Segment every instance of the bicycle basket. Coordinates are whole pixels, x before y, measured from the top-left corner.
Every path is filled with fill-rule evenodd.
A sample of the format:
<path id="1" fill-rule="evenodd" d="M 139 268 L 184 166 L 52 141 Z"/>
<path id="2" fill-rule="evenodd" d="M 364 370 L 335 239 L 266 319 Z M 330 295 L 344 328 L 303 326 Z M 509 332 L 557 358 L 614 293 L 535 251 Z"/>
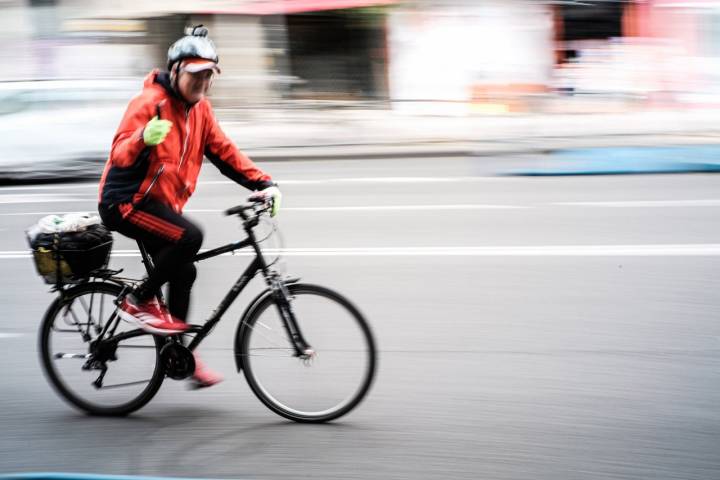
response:
<path id="1" fill-rule="evenodd" d="M 51 233 L 40 233 L 33 239 L 29 241 L 38 274 L 49 284 L 66 283 L 78 283 L 88 278 L 93 271 L 105 267 L 108 263 L 112 247 L 113 239 L 109 230 L 101 224 L 91 225 L 81 231 L 75 231 Z"/>

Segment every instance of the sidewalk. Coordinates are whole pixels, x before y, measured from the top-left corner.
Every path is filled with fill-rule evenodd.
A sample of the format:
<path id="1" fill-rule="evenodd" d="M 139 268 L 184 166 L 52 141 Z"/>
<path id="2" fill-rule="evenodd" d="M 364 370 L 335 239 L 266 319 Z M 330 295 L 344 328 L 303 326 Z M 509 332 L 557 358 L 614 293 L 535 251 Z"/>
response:
<path id="1" fill-rule="evenodd" d="M 388 110 L 370 109 L 283 110 L 276 108 L 238 111 L 218 111 L 218 117 L 225 131 L 252 158 L 260 160 L 343 158 L 373 158 L 405 156 L 434 156 L 487 155 L 552 151 L 573 148 L 614 146 L 655 146 L 720 144 L 720 110 L 666 110 L 581 114 L 511 114 L 495 116 L 455 116 L 411 115 Z"/>

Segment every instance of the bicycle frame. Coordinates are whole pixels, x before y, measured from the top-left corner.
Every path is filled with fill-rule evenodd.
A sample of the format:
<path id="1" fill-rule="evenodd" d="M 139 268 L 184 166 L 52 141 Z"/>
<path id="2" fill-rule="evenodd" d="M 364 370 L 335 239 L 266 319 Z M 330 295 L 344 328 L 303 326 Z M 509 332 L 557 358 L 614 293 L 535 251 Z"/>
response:
<path id="1" fill-rule="evenodd" d="M 225 245 L 196 255 L 193 261 L 198 262 L 250 246 L 254 249 L 256 256 L 248 266 L 213 312 L 210 317 L 199 329 L 196 336 L 188 346 L 192 352 L 210 332 L 220 320 L 224 314 L 248 284 L 260 270 L 267 278 L 267 265 L 263 256 L 257 244 L 253 232 L 249 231 L 248 236 L 245 240 Z M 196 331 L 192 328 L 189 332 Z"/>
<path id="2" fill-rule="evenodd" d="M 251 226 L 246 225 L 245 230 L 248 237 L 244 240 L 224 245 L 198 254 L 193 258 L 193 262 L 198 262 L 248 247 L 252 247 L 255 253 L 255 257 L 203 325 L 193 325 L 186 333 L 197 333 L 187 348 L 191 351 L 197 348 L 204 338 L 208 335 L 251 280 L 261 271 L 267 283 L 278 300 L 278 310 L 289 338 L 292 342 L 296 354 L 300 356 L 309 348 L 295 320 L 294 315 L 287 299 L 287 292 L 282 281 L 276 286 L 268 271 L 268 266 L 261 251 Z M 148 334 L 140 329 L 121 333 L 114 337 L 112 331 L 109 338 L 103 339 L 111 322 L 107 323 L 100 337 L 100 342 L 109 341 L 119 341 L 133 337 Z M 152 270 L 153 263 L 149 253 L 142 243 L 138 240 L 142 260 L 149 274 Z"/>

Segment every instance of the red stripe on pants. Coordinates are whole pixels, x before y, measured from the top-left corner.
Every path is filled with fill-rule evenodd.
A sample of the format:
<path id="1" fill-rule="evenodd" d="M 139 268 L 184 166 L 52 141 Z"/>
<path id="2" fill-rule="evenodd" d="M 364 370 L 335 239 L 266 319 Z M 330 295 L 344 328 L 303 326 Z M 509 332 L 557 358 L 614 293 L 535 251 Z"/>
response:
<path id="1" fill-rule="evenodd" d="M 184 233 L 184 229 L 165 220 L 142 211 L 133 209 L 132 205 L 128 204 L 123 204 L 118 207 L 124 219 L 144 229 L 174 242 L 178 242 Z"/>

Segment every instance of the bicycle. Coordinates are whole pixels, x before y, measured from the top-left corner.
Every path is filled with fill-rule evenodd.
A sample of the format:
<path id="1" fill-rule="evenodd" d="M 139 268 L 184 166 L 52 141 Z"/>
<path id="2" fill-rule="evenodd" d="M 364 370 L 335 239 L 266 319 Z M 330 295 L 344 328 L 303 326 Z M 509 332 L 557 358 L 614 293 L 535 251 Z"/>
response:
<path id="1" fill-rule="evenodd" d="M 251 246 L 255 257 L 203 325 L 193 325 L 183 334 L 166 337 L 153 335 L 122 321 L 117 313 L 119 304 L 139 280 L 120 277 L 121 270 L 97 269 L 81 284 L 55 287 L 59 294 L 46 311 L 40 331 L 41 362 L 47 377 L 60 396 L 79 409 L 93 415 L 123 416 L 140 409 L 156 395 L 166 377 L 177 380 L 188 378 L 195 370 L 193 352 L 208 335 L 251 280 L 261 271 L 267 287 L 249 303 L 238 323 L 233 346 L 237 371 L 242 371 L 251 390 L 264 405 L 281 416 L 299 422 L 319 423 L 337 419 L 354 409 L 369 392 L 376 370 L 376 349 L 372 332 L 362 314 L 349 300 L 328 288 L 300 282 L 298 278 L 285 278 L 267 263 L 254 231 L 263 216 L 269 214 L 269 205 L 256 201 L 231 208 L 224 213 L 241 217 L 246 239 L 196 254 L 195 263 Z M 152 270 L 152 259 L 142 243 L 137 243 L 147 272 Z"/>

